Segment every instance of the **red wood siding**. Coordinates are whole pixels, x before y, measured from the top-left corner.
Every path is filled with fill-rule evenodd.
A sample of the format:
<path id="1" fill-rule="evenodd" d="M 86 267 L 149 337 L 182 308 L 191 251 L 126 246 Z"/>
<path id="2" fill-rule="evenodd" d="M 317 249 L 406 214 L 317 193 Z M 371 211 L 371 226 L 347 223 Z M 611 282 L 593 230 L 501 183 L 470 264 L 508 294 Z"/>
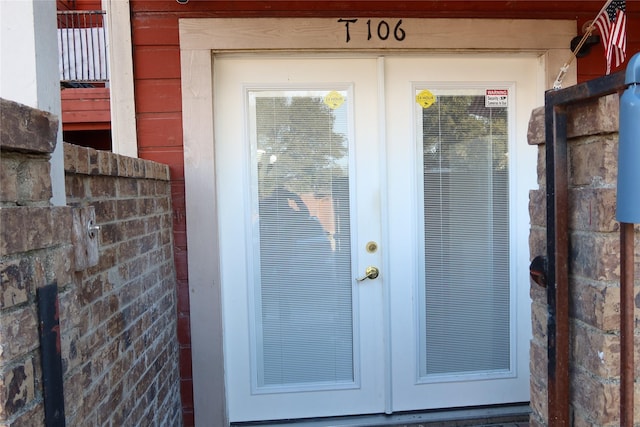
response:
<path id="1" fill-rule="evenodd" d="M 178 284 L 179 335 L 181 362 L 183 412 L 185 426 L 193 426 L 193 407 L 192 374 L 190 356 L 189 307 L 183 163 L 178 18 L 206 17 L 348 17 L 357 16 L 384 17 L 462 18 L 576 19 L 578 32 L 586 21 L 593 19 L 605 0 L 567 1 L 491 1 L 487 0 L 463 1 L 349 1 L 335 0 L 313 1 L 220 1 L 192 0 L 186 5 L 179 4 L 174 0 L 130 0 L 131 14 L 139 153 L 141 157 L 167 163 L 171 169 L 174 218 L 174 247 Z M 587 57 L 577 60 L 578 80 L 582 81 L 603 75 L 605 68 L 603 49 L 599 44 Z M 628 1 L 628 58 L 640 49 L 640 1 Z"/>
<path id="2" fill-rule="evenodd" d="M 61 11 L 66 10 L 102 10 L 102 4 L 101 0 L 57 0 L 57 10 Z"/>
<path id="3" fill-rule="evenodd" d="M 191 15 L 263 17 L 268 16 L 313 16 L 318 17 L 343 16 L 347 14 L 351 16 L 443 17 L 452 18 L 457 17 L 474 18 L 510 18 L 573 19 L 583 16 L 588 18 L 598 12 L 605 0 L 586 0 L 582 1 L 568 0 L 470 0 L 466 1 L 454 0 L 424 0 L 420 1 L 386 0 L 322 0 L 318 1 L 304 0 L 257 1 L 253 0 L 234 1 L 224 0 L 215 1 L 193 0 L 184 6 L 173 1 L 143 0 L 131 0 L 131 7 L 134 14 L 145 13 L 168 13 L 179 14 L 185 17 Z M 630 0 L 626 3 L 636 3 L 636 0 Z"/>
<path id="4" fill-rule="evenodd" d="M 180 79 L 180 53 L 179 46 L 145 45 L 141 45 L 134 50 L 133 59 L 136 65 L 136 78 L 141 79 L 169 79 L 173 78 Z"/>
<path id="5" fill-rule="evenodd" d="M 180 112 L 170 112 L 168 113 L 152 113 L 138 114 L 137 123 L 138 133 L 146 135 L 144 139 L 138 141 L 139 149 L 144 150 L 152 149 L 155 147 L 182 147 L 182 118 Z"/>
<path id="6" fill-rule="evenodd" d="M 111 129 L 110 100 L 110 93 L 108 88 L 69 88 L 61 90 L 62 115 L 63 131 L 82 130 Z"/>
<path id="7" fill-rule="evenodd" d="M 181 111 L 181 95 L 180 80 L 176 78 L 174 79 L 135 79 L 135 101 L 137 114 L 152 113 L 162 113 L 177 112 Z"/>
<path id="8" fill-rule="evenodd" d="M 152 14 L 132 12 L 132 43 L 136 49 L 143 46 L 166 47 L 174 46 L 179 49 L 179 38 L 178 19 L 183 15 L 175 14 Z M 131 6 L 135 7 L 135 4 Z"/>

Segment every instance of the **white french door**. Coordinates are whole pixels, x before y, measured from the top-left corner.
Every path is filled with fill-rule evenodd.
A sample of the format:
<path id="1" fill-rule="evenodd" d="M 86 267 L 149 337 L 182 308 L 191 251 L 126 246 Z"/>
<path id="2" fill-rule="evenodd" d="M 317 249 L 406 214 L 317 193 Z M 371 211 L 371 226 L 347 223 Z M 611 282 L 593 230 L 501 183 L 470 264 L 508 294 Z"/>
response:
<path id="1" fill-rule="evenodd" d="M 522 141 L 528 113 L 535 105 L 536 59 L 521 57 L 327 57 L 223 55 L 214 60 L 216 178 L 218 195 L 227 400 L 231 422 L 362 414 L 528 401 L 528 383 L 527 202 L 528 176 L 533 176 L 535 160 L 525 158 L 526 143 Z M 380 272 L 366 279 L 369 266 Z"/>
<path id="2" fill-rule="evenodd" d="M 227 391 L 230 421 L 257 420 L 379 412 L 384 406 L 385 376 L 372 374 L 384 371 L 384 354 L 381 280 L 358 284 L 352 279 L 369 265 L 380 265 L 380 251 L 367 253 L 363 244 L 381 239 L 378 128 L 375 124 L 378 101 L 375 59 L 327 61 L 289 59 L 263 60 L 217 57 L 214 70 L 217 98 L 215 103 L 217 172 L 220 209 L 220 228 Z M 358 182 L 370 184 L 356 188 Z"/>
<path id="3" fill-rule="evenodd" d="M 512 57 L 467 57 L 457 55 L 440 58 L 390 58 L 385 61 L 387 148 L 387 279 L 389 288 L 391 352 L 392 409 L 398 411 L 481 405 L 529 401 L 529 377 L 530 301 L 528 294 L 528 190 L 535 185 L 535 153 L 527 146 L 526 131 L 529 115 L 536 105 L 535 87 L 537 62 L 534 58 Z"/>

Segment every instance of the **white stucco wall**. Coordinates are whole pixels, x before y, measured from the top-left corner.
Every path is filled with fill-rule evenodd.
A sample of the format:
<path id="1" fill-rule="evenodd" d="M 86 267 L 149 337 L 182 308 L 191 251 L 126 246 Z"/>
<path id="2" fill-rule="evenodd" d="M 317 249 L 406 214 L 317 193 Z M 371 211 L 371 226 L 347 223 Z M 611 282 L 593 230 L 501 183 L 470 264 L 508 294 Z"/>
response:
<path id="1" fill-rule="evenodd" d="M 0 0 L 0 97 L 61 116 L 61 106 L 58 67 L 56 8 L 56 1 L 28 0 Z M 55 205 L 66 205 L 62 139 L 62 127 L 60 123 L 56 147 L 51 157 L 51 172 L 53 195 L 51 202 Z"/>

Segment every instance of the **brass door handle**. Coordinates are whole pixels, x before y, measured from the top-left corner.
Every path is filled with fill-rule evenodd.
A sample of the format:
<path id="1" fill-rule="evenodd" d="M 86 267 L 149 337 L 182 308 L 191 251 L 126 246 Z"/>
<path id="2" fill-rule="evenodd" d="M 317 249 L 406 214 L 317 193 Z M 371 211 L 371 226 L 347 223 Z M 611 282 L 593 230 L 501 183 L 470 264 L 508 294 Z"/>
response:
<path id="1" fill-rule="evenodd" d="M 377 267 L 373 266 L 368 266 L 365 270 L 365 276 L 355 279 L 359 282 L 361 282 L 367 279 L 372 279 L 370 280 L 376 279 L 379 275 L 379 271 Z"/>

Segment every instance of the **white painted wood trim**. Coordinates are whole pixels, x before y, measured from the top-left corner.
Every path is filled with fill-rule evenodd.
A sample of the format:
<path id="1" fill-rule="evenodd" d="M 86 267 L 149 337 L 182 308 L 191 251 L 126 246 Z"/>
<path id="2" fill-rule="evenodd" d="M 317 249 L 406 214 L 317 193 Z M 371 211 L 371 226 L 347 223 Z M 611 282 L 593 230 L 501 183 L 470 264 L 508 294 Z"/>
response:
<path id="1" fill-rule="evenodd" d="M 221 297 L 218 243 L 214 146 L 212 60 L 210 50 L 181 51 L 183 107 L 182 111 L 184 146 L 185 181 L 189 183 L 185 188 L 187 226 L 190 231 L 187 235 L 189 274 L 190 315 L 192 350 L 192 366 L 199 369 L 194 371 L 193 382 L 196 425 L 227 425 L 227 418 L 223 353 Z"/>
<path id="2" fill-rule="evenodd" d="M 103 0 L 103 7 L 106 12 L 107 32 L 109 43 L 110 89 L 111 126 L 112 136 L 112 151 L 118 154 L 138 158 L 137 135 L 135 109 L 131 27 L 130 16 L 129 0 Z"/>
<path id="3" fill-rule="evenodd" d="M 255 49 L 433 49 L 441 50 L 478 49 L 488 51 L 568 49 L 570 40 L 576 33 L 576 21 L 558 20 L 484 19 L 403 19 L 399 27 L 405 33 L 403 41 L 396 40 L 393 34 L 400 18 L 372 18 L 369 26 L 366 18 L 358 18 L 357 22 L 349 24 L 350 41 L 346 42 L 346 23 L 334 18 L 265 18 L 255 19 L 233 18 L 211 18 L 207 19 L 180 19 L 180 33 L 181 47 L 193 49 L 232 50 Z M 389 25 L 390 34 L 385 41 L 376 36 L 377 27 L 383 19 Z M 372 38 L 368 40 L 368 27 L 372 30 Z"/>
<path id="4" fill-rule="evenodd" d="M 367 41 L 366 26 L 350 28 L 350 42 L 346 42 L 344 24 L 333 18 L 250 18 L 208 19 L 180 19 L 180 29 L 184 151 L 187 215 L 189 276 L 195 421 L 197 426 L 228 425 L 225 400 L 219 262 L 215 198 L 214 138 L 212 52 L 265 51 L 317 52 L 322 51 L 358 52 L 371 51 L 422 53 L 428 52 L 521 53 L 537 55 L 545 65 L 544 88 L 551 88 L 559 70 L 570 54 L 569 43 L 576 32 L 576 21 L 562 20 L 407 19 L 403 19 L 402 27 L 407 34 L 404 41 Z M 576 83 L 575 66 L 565 77 L 565 87 Z M 388 22 L 395 24 L 399 20 L 391 17 Z M 360 23 L 366 23 L 366 18 L 358 18 Z"/>
<path id="5" fill-rule="evenodd" d="M 372 18 L 373 37 L 368 41 L 366 18 L 358 18 L 358 22 L 349 24 L 349 41 L 346 40 L 346 24 L 334 18 L 193 18 L 179 20 L 180 50 L 207 49 L 216 52 L 277 50 L 294 51 L 375 51 L 446 52 L 535 53 L 546 61 L 546 88 L 551 88 L 561 66 L 568 60 L 571 53 L 569 47 L 570 40 L 576 35 L 576 22 L 571 20 L 489 19 L 423 19 L 415 18 L 405 19 L 399 24 L 400 18 Z M 377 24 L 383 20 L 389 23 L 391 35 L 384 41 L 377 38 L 375 32 Z M 575 67 L 571 67 L 565 77 L 564 86 L 574 85 L 577 81 Z M 397 24 L 407 36 L 400 42 L 393 37 L 394 29 Z"/>

